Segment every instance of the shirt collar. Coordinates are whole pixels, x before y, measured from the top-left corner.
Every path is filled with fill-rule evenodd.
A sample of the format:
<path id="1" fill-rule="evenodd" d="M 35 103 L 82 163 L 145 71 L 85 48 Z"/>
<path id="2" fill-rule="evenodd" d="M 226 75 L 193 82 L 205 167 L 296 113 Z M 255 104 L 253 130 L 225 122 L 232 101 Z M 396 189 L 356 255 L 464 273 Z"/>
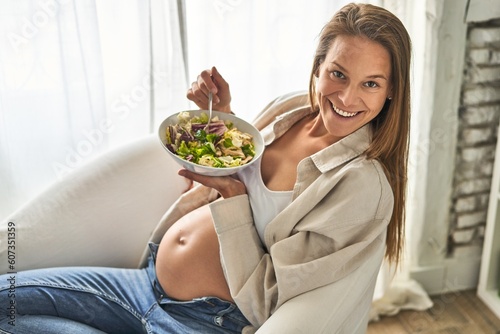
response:
<path id="1" fill-rule="evenodd" d="M 284 113 L 277 116 L 274 121 L 264 128 L 261 131 L 266 146 L 268 145 L 280 137 L 297 122 L 309 114 L 314 113 L 309 106 L 302 106 Z"/>
<path id="2" fill-rule="evenodd" d="M 324 173 L 350 160 L 351 160 L 364 153 L 371 143 L 372 133 L 370 124 L 367 124 L 359 129 L 326 148 L 314 154 L 310 157 L 317 168 L 323 173 Z"/>

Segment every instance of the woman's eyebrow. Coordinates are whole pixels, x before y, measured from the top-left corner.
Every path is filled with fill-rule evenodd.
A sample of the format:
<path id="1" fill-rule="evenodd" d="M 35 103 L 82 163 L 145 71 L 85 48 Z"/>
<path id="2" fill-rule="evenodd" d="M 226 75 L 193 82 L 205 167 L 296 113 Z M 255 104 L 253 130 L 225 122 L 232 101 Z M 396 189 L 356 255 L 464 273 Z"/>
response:
<path id="1" fill-rule="evenodd" d="M 385 78 L 387 77 L 381 74 L 377 74 L 373 75 L 367 76 L 367 78 L 374 79 L 382 79 L 387 81 L 389 79 Z"/>
<path id="2" fill-rule="evenodd" d="M 381 74 L 374 74 L 366 77 L 366 78 L 373 79 L 382 79 L 388 81 L 387 77 L 385 75 Z M 343 66 L 338 63 L 334 61 L 330 62 L 335 65 L 343 72 L 348 73 L 348 70 L 343 67 Z"/>
<path id="3" fill-rule="evenodd" d="M 334 61 L 330 62 L 335 65 L 342 71 L 348 73 L 347 69 L 346 69 L 341 65 L 338 63 Z"/>

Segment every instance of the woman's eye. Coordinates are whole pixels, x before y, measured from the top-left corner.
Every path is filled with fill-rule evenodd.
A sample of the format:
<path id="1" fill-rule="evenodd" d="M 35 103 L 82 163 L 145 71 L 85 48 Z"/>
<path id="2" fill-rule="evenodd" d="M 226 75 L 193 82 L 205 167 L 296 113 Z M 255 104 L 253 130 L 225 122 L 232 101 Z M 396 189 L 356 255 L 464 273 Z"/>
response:
<path id="1" fill-rule="evenodd" d="M 334 70 L 334 71 L 331 72 L 334 77 L 344 79 L 342 78 L 346 78 L 345 77 L 342 72 Z"/>
<path id="2" fill-rule="evenodd" d="M 378 87 L 378 84 L 376 82 L 370 81 L 368 82 L 364 85 L 370 88 L 374 88 Z"/>

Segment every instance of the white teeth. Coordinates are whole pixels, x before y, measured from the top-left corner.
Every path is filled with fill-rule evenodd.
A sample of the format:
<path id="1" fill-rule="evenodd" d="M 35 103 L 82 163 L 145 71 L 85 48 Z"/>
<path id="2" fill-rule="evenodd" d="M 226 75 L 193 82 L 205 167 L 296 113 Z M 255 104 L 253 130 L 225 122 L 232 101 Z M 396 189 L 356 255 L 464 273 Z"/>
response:
<path id="1" fill-rule="evenodd" d="M 337 108 L 336 106 L 332 104 L 332 106 L 336 113 L 344 117 L 352 117 L 358 114 L 356 113 L 358 112 L 350 113 Z"/>

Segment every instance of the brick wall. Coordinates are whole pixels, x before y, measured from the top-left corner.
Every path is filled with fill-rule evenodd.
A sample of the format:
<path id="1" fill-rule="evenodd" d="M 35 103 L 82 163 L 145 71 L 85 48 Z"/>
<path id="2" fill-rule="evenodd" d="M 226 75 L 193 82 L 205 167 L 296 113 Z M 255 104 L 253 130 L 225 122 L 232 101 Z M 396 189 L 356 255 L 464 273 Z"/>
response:
<path id="1" fill-rule="evenodd" d="M 464 80 L 462 84 L 461 99 L 459 114 L 459 135 L 457 149 L 457 158 L 454 176 L 450 229 L 448 247 L 449 255 L 456 258 L 475 256 L 480 256 L 482 249 L 482 241 L 484 234 L 496 143 L 497 128 L 500 117 L 500 19 L 485 22 L 470 24 L 468 28 L 468 35 L 464 73 Z"/>

